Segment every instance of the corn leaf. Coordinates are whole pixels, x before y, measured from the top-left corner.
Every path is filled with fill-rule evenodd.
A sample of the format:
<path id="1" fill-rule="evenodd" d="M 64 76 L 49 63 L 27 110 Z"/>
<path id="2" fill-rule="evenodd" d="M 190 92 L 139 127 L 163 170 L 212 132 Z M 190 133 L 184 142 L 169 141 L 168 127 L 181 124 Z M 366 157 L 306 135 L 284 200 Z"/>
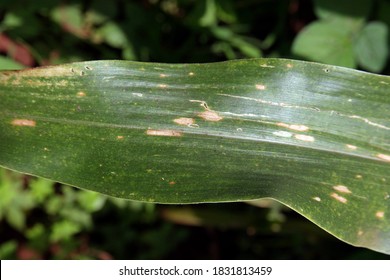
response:
<path id="1" fill-rule="evenodd" d="M 263 198 L 273 198 L 294 209 L 325 230 L 348 243 L 390 254 L 390 78 L 335 66 L 281 59 L 254 59 L 207 64 L 167 64 L 120 61 L 93 61 L 26 70 L 0 72 L 0 165 L 10 169 L 51 179 L 67 184 L 121 198 L 158 203 L 189 203 L 242 201 Z"/>

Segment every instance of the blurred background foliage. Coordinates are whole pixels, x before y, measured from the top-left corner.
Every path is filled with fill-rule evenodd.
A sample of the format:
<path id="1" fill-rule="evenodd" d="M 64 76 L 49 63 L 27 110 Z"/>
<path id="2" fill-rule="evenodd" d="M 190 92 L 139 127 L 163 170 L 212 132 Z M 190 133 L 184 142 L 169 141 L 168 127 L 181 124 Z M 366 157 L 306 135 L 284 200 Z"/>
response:
<path id="1" fill-rule="evenodd" d="M 120 59 L 176 63 L 209 62 L 243 58 L 280 57 L 314 61 L 390 75 L 389 51 L 390 1 L 386 0 L 300 0 L 135 0 L 90 0 L 86 1 L 66 0 L 0 0 L 0 69 L 17 69 L 85 60 Z M 116 199 L 26 175 L 0 169 L 0 259 L 385 259 L 389 256 L 345 244 L 277 202 L 265 200 L 246 203 L 233 203 L 190 205 L 157 205 Z"/>

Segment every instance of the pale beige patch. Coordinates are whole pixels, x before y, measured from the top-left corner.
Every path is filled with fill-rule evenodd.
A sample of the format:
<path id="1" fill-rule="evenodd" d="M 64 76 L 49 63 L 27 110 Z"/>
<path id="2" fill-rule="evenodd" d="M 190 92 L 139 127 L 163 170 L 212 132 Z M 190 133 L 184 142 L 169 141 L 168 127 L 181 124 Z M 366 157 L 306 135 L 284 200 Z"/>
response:
<path id="1" fill-rule="evenodd" d="M 174 122 L 177 124 L 187 126 L 192 126 L 195 122 L 196 121 L 192 118 L 189 118 L 184 117 L 180 118 L 174 119 Z"/>
<path id="2" fill-rule="evenodd" d="M 223 118 L 220 116 L 214 111 L 210 110 L 206 110 L 206 111 L 199 113 L 198 116 L 207 121 L 217 122 L 222 120 Z"/>
<path id="3" fill-rule="evenodd" d="M 318 202 L 321 202 L 321 198 L 319 197 L 313 197 L 313 201 L 314 200 Z"/>
<path id="4" fill-rule="evenodd" d="M 168 76 L 165 74 L 162 74 L 158 75 L 162 78 L 164 78 Z"/>
<path id="5" fill-rule="evenodd" d="M 193 76 L 196 75 L 192 72 L 189 72 L 188 74 L 189 76 Z"/>
<path id="6" fill-rule="evenodd" d="M 293 65 L 289 63 L 285 66 L 287 66 L 287 68 L 293 68 Z"/>
<path id="7" fill-rule="evenodd" d="M 276 131 L 271 134 L 282 137 L 288 138 L 292 137 L 293 134 L 289 132 L 285 131 Z"/>
<path id="8" fill-rule="evenodd" d="M 266 86 L 262 84 L 256 84 L 255 88 L 256 86 L 256 89 L 261 90 L 265 90 L 266 88 Z"/>
<path id="9" fill-rule="evenodd" d="M 276 67 L 271 65 L 265 64 L 261 64 L 260 67 L 267 68 L 274 68 Z"/>
<path id="10" fill-rule="evenodd" d="M 315 140 L 315 138 L 311 136 L 299 134 L 295 134 L 294 137 L 298 140 L 304 141 L 307 142 L 314 142 Z"/>
<path id="11" fill-rule="evenodd" d="M 158 87 L 161 88 L 166 88 L 169 86 L 165 84 L 159 84 Z"/>
<path id="12" fill-rule="evenodd" d="M 293 130 L 300 131 L 308 131 L 309 129 L 310 128 L 304 125 L 298 124 L 291 124 L 291 125 L 284 123 L 277 123 L 277 127 L 278 126 L 286 128 Z"/>
<path id="13" fill-rule="evenodd" d="M 378 158 L 383 160 L 386 161 L 390 162 L 390 155 L 382 154 L 377 154 L 377 156 Z"/>
<path id="14" fill-rule="evenodd" d="M 332 193 L 330 196 L 340 202 L 345 204 L 347 201 L 347 199 L 341 196 L 336 193 Z"/>
<path id="15" fill-rule="evenodd" d="M 124 139 L 124 136 L 117 136 L 117 139 L 120 140 Z"/>
<path id="16" fill-rule="evenodd" d="M 333 186 L 333 189 L 339 192 L 348 194 L 352 193 L 347 186 L 341 185 L 335 185 L 337 186 Z"/>
<path id="17" fill-rule="evenodd" d="M 12 120 L 11 124 L 17 126 L 25 126 L 34 127 L 36 126 L 36 122 L 34 120 L 24 119 L 16 119 Z"/>
<path id="18" fill-rule="evenodd" d="M 365 233 L 361 230 L 359 230 L 357 234 L 359 235 L 357 236 L 361 236 Z"/>
<path id="19" fill-rule="evenodd" d="M 355 150 L 357 149 L 357 147 L 353 145 L 347 144 L 346 146 L 348 149 Z"/>
<path id="20" fill-rule="evenodd" d="M 82 91 L 80 91 L 77 93 L 77 97 L 85 97 L 86 95 L 86 93 Z"/>
<path id="21" fill-rule="evenodd" d="M 146 132 L 147 135 L 154 136 L 161 136 L 176 137 L 180 137 L 184 134 L 182 132 L 174 130 L 164 129 L 158 130 L 152 129 L 148 129 Z"/>
<path id="22" fill-rule="evenodd" d="M 384 213 L 385 215 L 384 211 L 377 211 L 375 215 L 378 219 L 380 219 L 384 218 Z"/>
<path id="23" fill-rule="evenodd" d="M 364 177 L 362 175 L 358 174 L 355 176 L 357 179 L 362 179 Z"/>

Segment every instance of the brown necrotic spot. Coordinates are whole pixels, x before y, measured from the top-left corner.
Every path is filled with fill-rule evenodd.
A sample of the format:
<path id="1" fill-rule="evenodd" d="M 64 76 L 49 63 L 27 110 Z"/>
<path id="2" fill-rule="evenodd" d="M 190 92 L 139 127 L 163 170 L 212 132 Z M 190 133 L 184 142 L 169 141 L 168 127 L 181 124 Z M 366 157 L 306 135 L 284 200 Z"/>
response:
<path id="1" fill-rule="evenodd" d="M 27 126 L 34 127 L 36 126 L 36 122 L 34 120 L 24 119 L 16 119 L 12 120 L 11 124 L 15 126 Z"/>
<path id="2" fill-rule="evenodd" d="M 223 119 L 222 117 L 218 115 L 219 114 L 214 111 L 210 110 L 206 110 L 206 111 L 199 113 L 198 116 L 207 121 L 217 122 Z"/>
<path id="3" fill-rule="evenodd" d="M 348 187 L 341 185 L 335 185 L 337 186 L 333 186 L 333 189 L 339 192 L 344 193 L 350 194 L 351 192 Z"/>
<path id="4" fill-rule="evenodd" d="M 333 198 L 339 202 L 344 203 L 344 205 L 347 201 L 347 199 L 342 196 L 341 196 L 336 193 L 332 193 L 331 196 Z"/>
<path id="5" fill-rule="evenodd" d="M 184 134 L 181 131 L 165 129 L 159 129 L 161 130 L 153 129 L 148 129 L 146 132 L 147 135 L 154 136 L 161 136 L 176 137 L 180 137 Z"/>
<path id="6" fill-rule="evenodd" d="M 190 126 L 194 124 L 195 122 L 196 121 L 192 118 L 187 118 L 184 117 L 180 118 L 174 119 L 174 122 L 177 124 L 186 126 Z"/>

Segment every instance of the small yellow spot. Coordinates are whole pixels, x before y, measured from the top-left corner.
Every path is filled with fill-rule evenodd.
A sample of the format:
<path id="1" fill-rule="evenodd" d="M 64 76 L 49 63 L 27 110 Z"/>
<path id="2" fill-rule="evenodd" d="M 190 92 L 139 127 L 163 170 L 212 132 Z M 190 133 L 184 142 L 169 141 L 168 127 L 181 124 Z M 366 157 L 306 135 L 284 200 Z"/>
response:
<path id="1" fill-rule="evenodd" d="M 265 90 L 266 88 L 266 86 L 262 84 L 257 84 L 256 87 L 256 89 L 261 90 Z"/>
<path id="2" fill-rule="evenodd" d="M 335 185 L 337 186 L 333 186 L 333 189 L 339 192 L 343 193 L 350 194 L 351 192 L 348 187 L 347 187 L 343 185 Z"/>
<path id="3" fill-rule="evenodd" d="M 196 121 L 192 118 L 187 118 L 184 117 L 180 118 L 174 119 L 174 122 L 180 125 L 188 126 L 192 126 L 195 122 Z"/>
<path id="4" fill-rule="evenodd" d="M 377 154 L 377 156 L 378 158 L 383 160 L 386 161 L 390 162 L 390 155 L 382 154 Z"/>
<path id="5" fill-rule="evenodd" d="M 384 217 L 384 211 L 379 211 L 377 212 L 376 212 L 375 216 L 379 219 L 385 218 Z"/>
<path id="6" fill-rule="evenodd" d="M 165 84 L 159 84 L 158 87 L 161 88 L 166 88 L 169 86 Z"/>
<path id="7" fill-rule="evenodd" d="M 117 136 L 117 139 L 120 140 L 124 139 L 124 136 Z"/>
<path id="8" fill-rule="evenodd" d="M 345 204 L 347 201 L 347 199 L 341 196 L 336 193 L 332 193 L 331 196 L 333 198 L 340 202 Z"/>
<path id="9" fill-rule="evenodd" d="M 86 96 L 86 93 L 82 91 L 80 91 L 77 93 L 77 97 L 82 97 Z"/>
<path id="10" fill-rule="evenodd" d="M 357 149 L 357 147 L 353 145 L 347 144 L 346 146 L 348 149 L 355 150 Z"/>
<path id="11" fill-rule="evenodd" d="M 291 124 L 291 125 L 283 123 L 277 123 L 277 127 L 278 126 L 286 128 L 293 130 L 300 131 L 308 131 L 309 129 L 310 128 L 304 125 L 298 124 Z"/>
<path id="12" fill-rule="evenodd" d="M 362 236 L 364 232 L 361 230 L 359 230 L 357 234 L 359 235 L 357 236 Z"/>
<path id="13" fill-rule="evenodd" d="M 315 138 L 311 136 L 299 134 L 295 134 L 294 137 L 298 140 L 309 142 L 314 142 L 315 140 Z"/>
<path id="14" fill-rule="evenodd" d="M 223 119 L 222 117 L 218 115 L 215 111 L 210 110 L 206 110 L 206 111 L 200 113 L 197 115 L 207 121 L 217 122 Z"/>
<path id="15" fill-rule="evenodd" d="M 194 73 L 193 72 L 189 72 L 188 75 L 190 76 L 194 76 Z"/>
<path id="16" fill-rule="evenodd" d="M 357 179 L 362 179 L 362 175 L 358 174 L 355 176 Z"/>
<path id="17" fill-rule="evenodd" d="M 164 78 L 168 76 L 165 74 L 162 74 L 158 75 L 162 78 Z"/>
<path id="18" fill-rule="evenodd" d="M 24 119 L 16 119 L 12 120 L 11 124 L 17 126 L 27 126 L 34 127 L 36 126 L 36 122 L 34 120 Z"/>
<path id="19" fill-rule="evenodd" d="M 161 136 L 176 137 L 180 137 L 184 134 L 183 133 L 179 131 L 166 129 L 156 130 L 152 129 L 148 129 L 146 132 L 147 135 L 154 136 Z"/>
<path id="20" fill-rule="evenodd" d="M 321 202 L 321 198 L 319 197 L 313 197 L 314 200 L 320 202 Z"/>
<path id="21" fill-rule="evenodd" d="M 285 66 L 287 66 L 287 68 L 292 68 L 293 66 L 293 65 L 289 63 Z"/>

